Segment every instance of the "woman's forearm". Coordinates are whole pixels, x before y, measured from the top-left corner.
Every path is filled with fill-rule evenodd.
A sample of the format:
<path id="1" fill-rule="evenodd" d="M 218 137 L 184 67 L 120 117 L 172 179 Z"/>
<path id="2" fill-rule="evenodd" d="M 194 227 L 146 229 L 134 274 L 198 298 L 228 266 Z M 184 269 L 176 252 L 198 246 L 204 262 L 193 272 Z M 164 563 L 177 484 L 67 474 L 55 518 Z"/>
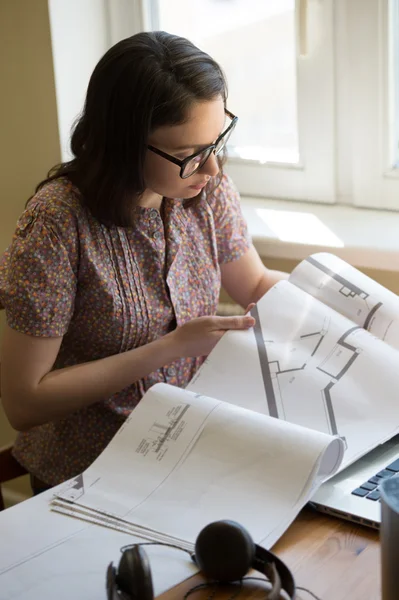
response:
<path id="1" fill-rule="evenodd" d="M 202 316 L 193 319 L 178 327 L 163 337 L 146 345 L 112 356 L 73 366 L 52 370 L 62 342 L 62 338 L 42 338 L 26 335 L 14 330 L 6 325 L 3 345 L 2 384 L 2 397 L 4 409 L 11 424 L 16 430 L 26 430 L 41 424 L 63 418 L 74 411 L 106 399 L 161 367 L 170 363 L 180 357 L 207 356 L 227 329 L 247 329 L 255 324 L 252 316 L 234 316 L 230 317 L 210 316 Z"/>
<path id="2" fill-rule="evenodd" d="M 12 426 L 19 430 L 26 430 L 41 424 L 59 419 L 78 409 L 106 399 L 164 365 L 169 363 L 176 359 L 178 355 L 172 336 L 166 336 L 144 346 L 125 352 L 94 361 L 52 371 L 45 375 L 33 389 L 21 389 L 16 392 L 19 397 L 13 398 L 3 397 L 3 402 L 10 406 L 10 410 L 6 411 Z M 16 408 L 11 409 L 11 403 Z"/>

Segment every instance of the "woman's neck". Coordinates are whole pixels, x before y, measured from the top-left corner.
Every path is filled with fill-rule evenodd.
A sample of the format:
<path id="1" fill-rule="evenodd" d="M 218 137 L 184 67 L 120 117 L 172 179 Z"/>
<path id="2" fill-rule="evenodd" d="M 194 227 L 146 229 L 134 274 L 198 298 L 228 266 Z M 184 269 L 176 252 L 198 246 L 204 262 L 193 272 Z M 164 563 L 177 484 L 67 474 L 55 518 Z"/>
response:
<path id="1" fill-rule="evenodd" d="M 153 208 L 160 209 L 162 202 L 162 196 L 152 191 L 147 189 L 140 197 L 137 204 L 142 207 L 149 208 Z"/>

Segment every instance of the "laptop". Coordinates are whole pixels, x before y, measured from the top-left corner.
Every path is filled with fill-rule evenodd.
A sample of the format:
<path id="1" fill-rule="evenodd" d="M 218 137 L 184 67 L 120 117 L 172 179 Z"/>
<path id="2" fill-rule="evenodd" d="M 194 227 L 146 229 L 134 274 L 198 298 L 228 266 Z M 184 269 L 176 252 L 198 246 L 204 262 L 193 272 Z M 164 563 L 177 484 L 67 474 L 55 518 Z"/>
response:
<path id="1" fill-rule="evenodd" d="M 384 478 L 399 476 L 399 434 L 390 440 L 379 446 L 336 475 L 331 478 L 322 485 L 312 497 L 310 503 L 318 511 L 374 528 L 379 529 L 381 521 L 381 509 L 379 485 Z"/>

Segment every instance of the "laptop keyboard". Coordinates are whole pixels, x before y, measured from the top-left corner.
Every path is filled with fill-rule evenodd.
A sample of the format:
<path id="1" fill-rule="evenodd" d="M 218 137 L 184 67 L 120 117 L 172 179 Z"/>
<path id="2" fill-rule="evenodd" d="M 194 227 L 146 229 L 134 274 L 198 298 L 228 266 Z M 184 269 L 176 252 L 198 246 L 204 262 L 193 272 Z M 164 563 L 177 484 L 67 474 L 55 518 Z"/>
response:
<path id="1" fill-rule="evenodd" d="M 377 473 L 359 487 L 355 489 L 350 493 L 357 496 L 366 498 L 372 501 L 379 501 L 381 494 L 379 490 L 379 486 L 382 480 L 393 476 L 399 472 L 399 458 L 394 461 L 388 465 L 382 470 Z"/>

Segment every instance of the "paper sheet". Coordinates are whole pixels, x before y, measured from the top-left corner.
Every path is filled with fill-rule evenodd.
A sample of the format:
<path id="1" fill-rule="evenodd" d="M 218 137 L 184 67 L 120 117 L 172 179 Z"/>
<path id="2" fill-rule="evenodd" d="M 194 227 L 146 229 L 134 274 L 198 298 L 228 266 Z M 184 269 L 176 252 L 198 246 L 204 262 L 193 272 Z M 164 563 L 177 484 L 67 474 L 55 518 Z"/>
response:
<path id="1" fill-rule="evenodd" d="M 49 501 L 53 494 L 51 490 L 0 513 L 0 600 L 54 600 L 69 600 L 73 599 L 98 600 L 106 597 L 105 588 L 105 580 L 106 568 L 111 561 L 117 566 L 121 555 L 120 548 L 124 545 L 145 540 L 137 537 L 60 515 L 49 510 Z M 164 547 L 146 546 L 145 550 L 149 556 L 153 578 L 155 595 L 159 595 L 199 571 L 184 552 Z"/>
<path id="2" fill-rule="evenodd" d="M 66 506 L 71 510 L 89 509 L 126 521 L 151 539 L 162 536 L 191 548 L 200 530 L 215 519 L 230 519 L 238 521 L 246 527 L 255 541 L 271 547 L 309 498 L 319 470 L 334 473 L 338 467 L 343 455 L 342 440 L 317 432 L 310 432 L 294 425 L 163 384 L 158 384 L 150 390 L 106 449 L 79 479 L 79 484 L 57 494 L 60 500 L 75 502 Z"/>

